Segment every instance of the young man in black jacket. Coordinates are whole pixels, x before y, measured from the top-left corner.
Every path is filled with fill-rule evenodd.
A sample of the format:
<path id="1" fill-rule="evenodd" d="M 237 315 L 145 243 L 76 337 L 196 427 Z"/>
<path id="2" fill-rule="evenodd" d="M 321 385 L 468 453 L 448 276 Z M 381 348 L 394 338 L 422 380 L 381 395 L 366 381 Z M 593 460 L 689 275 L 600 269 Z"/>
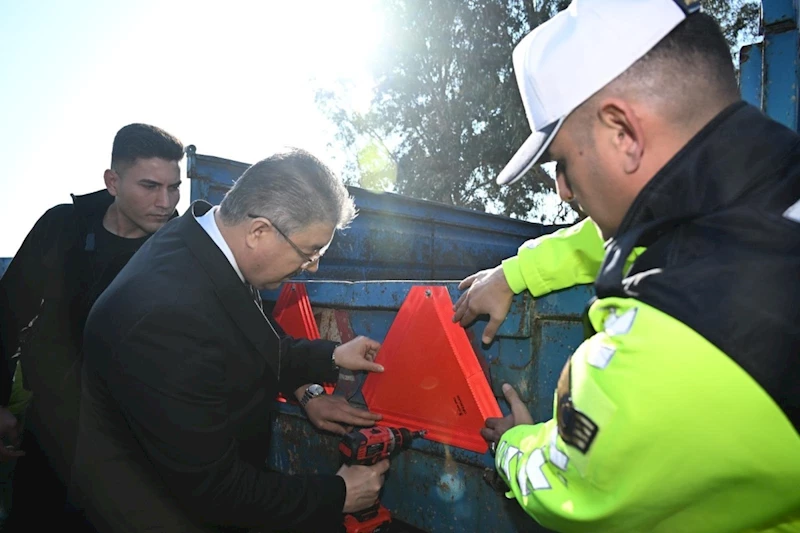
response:
<path id="1" fill-rule="evenodd" d="M 180 181 L 179 161 L 183 158 L 183 146 L 179 140 L 159 128 L 144 124 L 131 124 L 118 131 L 113 142 L 111 166 L 104 174 L 106 189 L 82 196 L 72 196 L 74 203 L 55 206 L 43 215 L 30 232 L 0 281 L 0 362 L 0 404 L 7 405 L 17 359 L 21 367 L 25 388 L 33 393 L 27 412 L 21 447 L 25 455 L 20 458 L 14 474 L 12 510 L 4 528 L 10 531 L 35 531 L 53 518 L 60 519 L 67 508 L 66 485 L 75 445 L 80 394 L 79 379 L 83 330 L 91 305 L 144 242 L 176 215 Z M 16 428 L 10 425 L 5 434 L 12 437 Z"/>

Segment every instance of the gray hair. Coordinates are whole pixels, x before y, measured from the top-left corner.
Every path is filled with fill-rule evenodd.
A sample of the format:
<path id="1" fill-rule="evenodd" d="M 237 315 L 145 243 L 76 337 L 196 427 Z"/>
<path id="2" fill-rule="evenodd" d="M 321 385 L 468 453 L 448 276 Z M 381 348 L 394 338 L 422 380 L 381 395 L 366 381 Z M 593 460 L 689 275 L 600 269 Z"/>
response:
<path id="1" fill-rule="evenodd" d="M 339 230 L 348 227 L 357 214 L 353 199 L 342 182 L 335 176 L 327 166 L 307 151 L 295 147 L 271 156 L 249 167 L 235 183 L 225 196 L 220 205 L 220 217 L 225 225 L 237 225 L 247 220 L 251 215 L 264 216 L 283 231 L 290 234 L 316 223 L 330 224 Z"/>

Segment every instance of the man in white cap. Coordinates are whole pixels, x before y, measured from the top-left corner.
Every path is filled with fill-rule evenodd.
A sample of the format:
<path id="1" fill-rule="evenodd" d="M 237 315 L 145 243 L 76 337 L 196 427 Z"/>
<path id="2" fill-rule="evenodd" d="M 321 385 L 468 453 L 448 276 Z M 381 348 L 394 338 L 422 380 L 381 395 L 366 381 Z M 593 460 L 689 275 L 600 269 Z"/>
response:
<path id="1" fill-rule="evenodd" d="M 559 531 L 709 532 L 748 531 L 800 531 L 800 169 L 800 137 L 739 99 L 730 53 L 716 22 L 698 11 L 699 2 L 668 0 L 574 0 L 568 8 L 531 32 L 515 47 L 513 63 L 532 134 L 498 178 L 498 183 L 513 183 L 538 162 L 557 161 L 557 189 L 563 200 L 577 202 L 590 218 L 575 226 L 522 245 L 517 256 L 463 280 L 453 319 L 466 325 L 482 314 L 491 316 L 482 340 L 490 342 L 508 311 L 513 294 L 528 290 L 535 296 L 593 280 L 597 294 L 587 309 L 586 326 L 592 333 L 567 361 L 555 392 L 553 420 L 536 424 L 512 387 L 503 385 L 512 415 L 488 420 L 482 434 L 495 447 L 498 472 L 522 507 L 543 526 Z"/>

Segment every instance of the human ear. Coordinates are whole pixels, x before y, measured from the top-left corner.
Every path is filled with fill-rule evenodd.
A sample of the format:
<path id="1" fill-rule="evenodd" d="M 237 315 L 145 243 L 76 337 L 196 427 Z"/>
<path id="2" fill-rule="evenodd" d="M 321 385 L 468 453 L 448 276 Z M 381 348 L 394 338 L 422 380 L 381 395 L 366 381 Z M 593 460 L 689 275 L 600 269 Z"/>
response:
<path id="1" fill-rule="evenodd" d="M 616 98 L 608 98 L 602 102 L 597 115 L 600 123 L 609 135 L 610 143 L 619 157 L 622 168 L 626 174 L 633 174 L 641 167 L 644 151 L 644 133 L 641 121 L 633 109 L 626 101 Z"/>
<path id="2" fill-rule="evenodd" d="M 111 196 L 116 197 L 118 194 L 119 181 L 120 177 L 113 169 L 107 169 L 104 173 L 104 182 L 108 191 Z"/>
<path id="3" fill-rule="evenodd" d="M 264 239 L 268 237 L 272 233 L 272 223 L 267 219 L 262 217 L 251 219 L 249 226 L 247 226 L 246 243 L 249 248 L 256 248 L 261 243 L 265 242 Z"/>

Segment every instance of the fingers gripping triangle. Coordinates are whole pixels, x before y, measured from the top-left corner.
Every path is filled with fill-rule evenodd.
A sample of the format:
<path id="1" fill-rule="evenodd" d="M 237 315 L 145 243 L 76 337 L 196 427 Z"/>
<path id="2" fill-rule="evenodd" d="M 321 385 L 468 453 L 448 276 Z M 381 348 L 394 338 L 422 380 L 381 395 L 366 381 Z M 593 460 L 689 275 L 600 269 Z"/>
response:
<path id="1" fill-rule="evenodd" d="M 272 314 L 284 332 L 295 338 L 302 338 L 311 340 L 320 339 L 320 334 L 310 303 L 305 286 L 301 283 L 288 283 L 283 285 Z M 323 384 L 328 394 L 332 393 L 335 388 L 333 384 Z M 279 394 L 279 400 L 284 402 L 283 396 Z"/>
<path id="2" fill-rule="evenodd" d="M 452 301 L 446 288 L 441 286 L 419 286 L 411 289 L 389 330 L 375 361 L 386 367 L 384 373 L 370 373 L 362 388 L 364 398 L 370 410 L 383 415 L 382 424 L 403 426 L 413 430 L 428 429 L 426 438 L 481 453 L 487 452 L 487 445 L 479 433 L 487 417 L 502 417 L 498 403 L 485 376 L 464 329 L 452 320 Z"/>

